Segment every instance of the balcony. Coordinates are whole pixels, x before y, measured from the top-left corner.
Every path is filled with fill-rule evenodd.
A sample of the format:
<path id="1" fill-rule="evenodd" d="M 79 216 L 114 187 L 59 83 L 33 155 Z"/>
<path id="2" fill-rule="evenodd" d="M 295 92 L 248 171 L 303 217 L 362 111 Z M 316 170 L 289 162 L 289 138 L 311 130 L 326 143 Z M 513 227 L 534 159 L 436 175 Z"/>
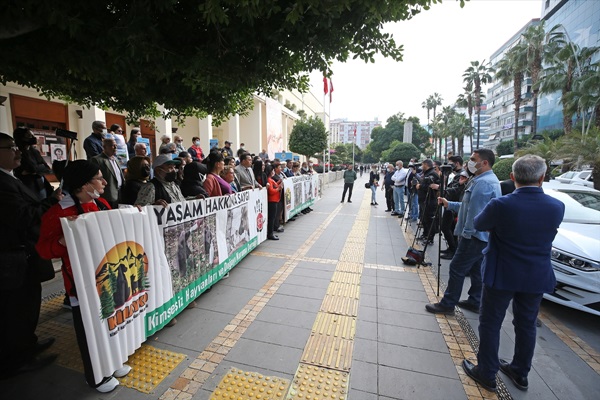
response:
<path id="1" fill-rule="evenodd" d="M 520 113 L 527 112 L 533 112 L 533 106 L 522 106 L 520 109 Z"/>

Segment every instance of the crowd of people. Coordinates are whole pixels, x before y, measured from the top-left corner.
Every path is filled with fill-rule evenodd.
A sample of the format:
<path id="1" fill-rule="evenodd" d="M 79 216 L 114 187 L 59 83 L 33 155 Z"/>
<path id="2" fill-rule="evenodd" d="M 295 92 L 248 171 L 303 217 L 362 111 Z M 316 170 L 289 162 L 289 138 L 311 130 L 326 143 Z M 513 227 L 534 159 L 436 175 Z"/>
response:
<path id="1" fill-rule="evenodd" d="M 0 132 L 0 203 L 7 212 L 0 222 L 0 274 L 0 296 L 6 306 L 5 320 L 11 321 L 11 329 L 0 329 L 0 379 L 37 369 L 52 363 L 57 356 L 42 353 L 54 343 L 54 338 L 39 339 L 35 334 L 41 303 L 41 287 L 40 264 L 44 259 L 62 258 L 62 273 L 88 386 L 107 393 L 119 386 L 116 377 L 124 376 L 132 370 L 126 364 L 99 382 L 95 381 L 68 253 L 60 222 L 61 218 L 76 219 L 80 214 L 113 209 L 122 204 L 134 206 L 157 205 L 165 207 L 170 203 L 193 199 L 230 195 L 240 191 L 255 189 L 266 190 L 268 199 L 267 236 L 268 240 L 279 240 L 278 233 L 284 232 L 283 182 L 286 178 L 313 173 L 310 164 L 289 160 L 270 160 L 265 150 L 254 156 L 241 146 L 235 156 L 228 140 L 223 148 L 213 148 L 205 154 L 196 136 L 189 148 L 185 149 L 181 136 L 163 137 L 158 156 L 151 159 L 145 143 L 136 141 L 141 132 L 133 130 L 127 143 L 120 125 L 111 125 L 110 133 L 103 121 L 92 123 L 92 134 L 83 141 L 87 160 L 55 161 L 51 169 L 63 183 L 56 191 L 44 177 L 51 170 L 35 148 L 35 138 L 30 130 L 18 127 L 11 136 Z M 496 390 L 495 374 L 501 369 L 519 389 L 526 390 L 535 345 L 536 319 L 543 293 L 552 291 L 556 283 L 550 261 L 552 243 L 564 214 L 564 204 L 543 194 L 541 187 L 546 171 L 544 159 L 530 155 L 516 159 L 510 176 L 515 185 L 504 192 L 493 170 L 495 155 L 490 149 L 473 150 L 466 166 L 462 157 L 449 154 L 447 165 L 427 158 L 421 162 L 411 158 L 406 168 L 403 162 L 365 168 L 351 165 L 343 174 L 344 186 L 341 200 L 351 202 L 353 187 L 359 173 L 371 169 L 365 186 L 371 190 L 371 206 L 377 206 L 377 188 L 385 193 L 386 211 L 392 217 L 419 221 L 420 239 L 424 245 L 432 243 L 435 234 L 441 232 L 448 246 L 439 257 L 450 260 L 447 286 L 441 301 L 425 305 L 426 312 L 451 315 L 457 306 L 480 314 L 478 364 L 465 359 L 462 366 L 467 375 L 489 390 Z M 500 327 L 511 300 L 515 327 L 515 351 L 511 362 L 498 357 Z M 130 157 L 125 168 L 117 161 L 116 152 L 124 146 Z M 468 299 L 460 300 L 466 276 L 471 278 Z M 313 211 L 307 207 L 302 213 Z"/>
<path id="2" fill-rule="evenodd" d="M 35 334 L 41 306 L 41 282 L 50 278 L 40 276 L 40 264 L 54 272 L 50 259 L 62 259 L 61 269 L 65 287 L 65 307 L 71 309 L 77 341 L 83 362 L 85 379 L 89 386 L 103 393 L 113 391 L 119 384 L 118 378 L 127 375 L 131 369 L 126 364 L 100 381 L 95 380 L 69 258 L 60 218 L 74 219 L 84 213 L 114 209 L 122 205 L 138 206 L 155 205 L 166 207 L 169 203 L 227 195 L 253 189 L 266 190 L 268 199 L 267 236 L 269 240 L 279 240 L 278 234 L 284 232 L 283 179 L 313 173 L 310 164 L 289 160 L 270 159 L 264 149 L 258 156 L 245 151 L 243 143 L 235 155 L 228 140 L 223 148 L 216 147 L 205 153 L 198 137 L 194 137 L 191 146 L 186 149 L 180 136 L 164 136 L 157 157 L 151 157 L 146 143 L 137 140 L 141 137 L 140 129 L 133 129 L 127 142 L 121 125 L 115 124 L 108 129 L 104 121 L 93 121 L 91 133 L 83 142 L 87 160 L 55 160 L 51 168 L 36 149 L 36 138 L 28 128 L 17 128 L 11 136 L 0 132 L 0 201 L 5 210 L 10 210 L 2 221 L 0 252 L 1 273 L 0 296 L 7 306 L 7 321 L 11 321 L 11 329 L 0 329 L 0 379 L 41 368 L 52 363 L 58 355 L 43 353 L 55 342 L 54 338 L 38 339 Z M 62 185 L 56 191 L 45 176 L 53 172 Z M 123 148 L 129 159 L 124 166 L 117 155 Z M 311 207 L 302 210 L 301 215 L 312 211 Z M 174 318 L 168 326 L 177 323 Z"/>

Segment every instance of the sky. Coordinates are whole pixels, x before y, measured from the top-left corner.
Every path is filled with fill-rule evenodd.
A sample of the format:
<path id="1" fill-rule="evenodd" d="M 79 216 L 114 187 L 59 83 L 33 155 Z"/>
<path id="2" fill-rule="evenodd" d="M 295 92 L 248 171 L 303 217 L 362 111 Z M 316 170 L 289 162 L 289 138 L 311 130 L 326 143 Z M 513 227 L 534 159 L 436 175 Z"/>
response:
<path id="1" fill-rule="evenodd" d="M 417 116 L 422 124 L 427 124 L 427 111 L 420 106 L 428 96 L 436 92 L 442 96 L 442 107 L 452 105 L 464 87 L 462 75 L 472 61 L 488 61 L 491 55 L 532 19 L 540 17 L 543 0 L 471 0 L 461 9 L 458 0 L 444 0 L 443 4 L 434 4 L 429 11 L 423 11 L 411 20 L 385 25 L 383 30 L 393 34 L 395 42 L 404 46 L 403 61 L 397 62 L 378 55 L 373 63 L 367 64 L 360 60 L 350 60 L 345 63 L 334 62 L 332 66 L 333 74 L 331 78 L 334 88 L 331 105 L 327 97 L 326 106 L 331 119 L 346 118 L 351 121 L 368 121 L 377 118 L 383 123 L 391 116 L 402 111 L 406 117 Z M 323 78 L 321 72 L 315 71 L 309 75 L 314 94 L 323 92 Z"/>

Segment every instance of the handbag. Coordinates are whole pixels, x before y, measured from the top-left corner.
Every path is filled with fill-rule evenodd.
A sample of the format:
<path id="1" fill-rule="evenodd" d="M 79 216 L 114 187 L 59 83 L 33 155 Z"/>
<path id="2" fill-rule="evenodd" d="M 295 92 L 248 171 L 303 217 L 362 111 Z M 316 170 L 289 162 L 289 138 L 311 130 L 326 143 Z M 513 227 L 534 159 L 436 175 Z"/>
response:
<path id="1" fill-rule="evenodd" d="M 367 182 L 365 184 L 365 188 L 368 189 L 369 189 L 371 185 L 369 184 L 371 183 Z"/>
<path id="2" fill-rule="evenodd" d="M 19 248 L 17 249 L 1 251 L 0 254 L 0 290 L 15 290 L 21 287 L 25 279 L 28 266 L 28 257 L 25 248 Z"/>
<path id="3" fill-rule="evenodd" d="M 53 260 L 47 260 L 40 257 L 37 252 L 33 252 L 28 259 L 28 266 L 32 269 L 39 280 L 40 283 L 54 279 L 55 275 L 54 267 L 52 261 Z"/>

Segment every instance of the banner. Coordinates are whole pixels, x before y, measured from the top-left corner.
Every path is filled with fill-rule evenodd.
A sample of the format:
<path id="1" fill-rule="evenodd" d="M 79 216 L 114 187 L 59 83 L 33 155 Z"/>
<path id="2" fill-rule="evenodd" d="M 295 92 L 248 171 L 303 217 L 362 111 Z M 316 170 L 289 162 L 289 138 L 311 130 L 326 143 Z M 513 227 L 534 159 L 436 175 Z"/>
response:
<path id="1" fill-rule="evenodd" d="M 171 204 L 167 207 L 153 206 L 144 207 L 141 212 L 136 208 L 131 208 L 83 214 L 73 221 L 61 219 L 72 268 L 96 382 L 110 375 L 123 364 L 134 351 L 151 335 L 163 327 L 197 297 L 220 279 L 256 246 L 266 239 L 267 191 L 255 189 L 230 195 Z"/>
<path id="2" fill-rule="evenodd" d="M 321 181 L 318 174 L 305 175 L 290 177 L 283 180 L 284 184 L 285 221 L 294 216 L 304 209 L 313 205 L 316 200 L 321 198 L 322 192 L 321 193 L 322 188 Z"/>

